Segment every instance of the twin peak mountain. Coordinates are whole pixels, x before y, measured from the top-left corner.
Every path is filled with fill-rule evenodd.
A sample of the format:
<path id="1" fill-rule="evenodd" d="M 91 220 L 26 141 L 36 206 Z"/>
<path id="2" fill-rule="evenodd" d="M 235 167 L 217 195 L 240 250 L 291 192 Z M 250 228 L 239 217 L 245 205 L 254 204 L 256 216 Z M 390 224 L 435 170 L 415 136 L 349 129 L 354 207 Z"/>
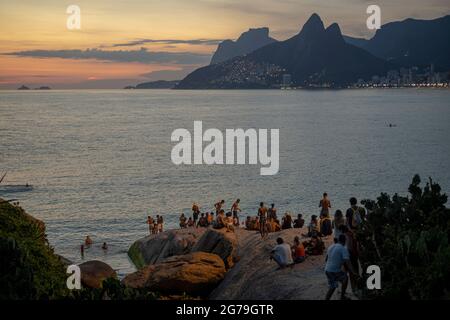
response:
<path id="1" fill-rule="evenodd" d="M 210 65 L 196 70 L 190 74 L 178 84 L 177 88 L 184 89 L 222 89 L 245 88 L 271 88 L 281 83 L 284 75 L 289 74 L 292 82 L 298 86 L 325 85 L 332 87 L 338 87 L 347 85 L 360 79 L 367 79 L 376 74 L 384 74 L 389 70 L 390 64 L 382 59 L 374 56 L 363 49 L 345 42 L 338 24 L 334 23 L 325 28 L 321 19 L 317 14 L 313 14 L 308 20 L 298 34 L 284 41 L 276 41 L 268 36 L 269 28 L 251 29 L 242 35 L 236 42 L 229 40 L 222 42 L 213 57 Z"/>

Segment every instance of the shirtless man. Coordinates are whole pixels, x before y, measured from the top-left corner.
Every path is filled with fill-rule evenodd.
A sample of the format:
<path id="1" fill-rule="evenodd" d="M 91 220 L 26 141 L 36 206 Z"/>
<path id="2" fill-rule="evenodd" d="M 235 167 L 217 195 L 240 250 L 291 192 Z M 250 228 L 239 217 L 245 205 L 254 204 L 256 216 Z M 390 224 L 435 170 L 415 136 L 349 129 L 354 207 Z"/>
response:
<path id="1" fill-rule="evenodd" d="M 268 219 L 272 220 L 273 221 L 277 219 L 277 209 L 276 209 L 274 204 L 272 203 L 270 208 L 268 210 Z"/>
<path id="2" fill-rule="evenodd" d="M 192 206 L 193 218 L 194 223 L 195 225 L 197 221 L 200 213 L 199 205 L 198 204 L 194 202 Z"/>
<path id="3" fill-rule="evenodd" d="M 233 204 L 230 211 L 233 213 L 233 217 L 237 217 L 239 211 L 240 213 L 241 211 L 241 210 L 239 206 L 240 202 L 240 199 L 237 199 Z"/>
<path id="4" fill-rule="evenodd" d="M 149 234 L 152 234 L 153 233 L 154 223 L 154 219 L 150 216 L 147 217 L 147 222 L 146 222 L 148 225 L 149 230 Z"/>
<path id="5" fill-rule="evenodd" d="M 267 233 L 266 220 L 267 222 L 267 208 L 265 207 L 263 202 L 261 202 L 258 211 L 259 222 L 259 226 L 262 238 L 264 238 Z"/>

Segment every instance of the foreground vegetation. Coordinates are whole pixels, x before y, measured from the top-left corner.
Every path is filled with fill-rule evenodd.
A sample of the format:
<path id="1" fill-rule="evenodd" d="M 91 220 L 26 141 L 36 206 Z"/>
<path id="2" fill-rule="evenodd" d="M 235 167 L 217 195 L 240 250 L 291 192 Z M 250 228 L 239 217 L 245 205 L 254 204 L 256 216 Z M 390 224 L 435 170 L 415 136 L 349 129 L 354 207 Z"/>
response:
<path id="1" fill-rule="evenodd" d="M 408 189 L 410 196 L 402 197 L 397 194 L 391 197 L 383 192 L 377 201 L 367 200 L 362 201 L 368 211 L 367 219 L 362 224 L 357 236 L 360 244 L 360 259 L 364 270 L 370 265 L 378 265 L 382 271 L 382 290 L 366 291 L 366 298 L 403 299 L 450 299 L 450 210 L 444 206 L 448 197 L 441 192 L 441 187 L 430 179 L 422 190 L 420 178 L 417 174 Z"/>
<path id="2" fill-rule="evenodd" d="M 0 199 L 0 300 L 43 300 L 66 299 L 89 300 L 112 299 L 124 300 L 131 299 L 154 299 L 158 297 L 155 293 L 125 287 L 116 279 L 108 279 L 104 281 L 102 287 L 97 289 L 89 288 L 71 291 L 66 288 L 66 267 L 48 244 L 45 233 L 45 226 L 43 222 L 34 218 L 26 213 L 23 209 Z"/>

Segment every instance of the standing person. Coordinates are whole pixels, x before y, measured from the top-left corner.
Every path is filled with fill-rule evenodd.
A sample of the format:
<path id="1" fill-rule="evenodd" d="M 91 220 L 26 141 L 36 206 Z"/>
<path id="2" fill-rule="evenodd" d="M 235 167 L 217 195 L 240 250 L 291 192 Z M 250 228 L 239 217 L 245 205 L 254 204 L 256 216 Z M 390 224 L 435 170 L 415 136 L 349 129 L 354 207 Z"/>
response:
<path id="1" fill-rule="evenodd" d="M 193 217 L 193 221 L 195 225 L 197 221 L 200 213 L 199 205 L 198 204 L 194 202 L 192 206 Z"/>
<path id="2" fill-rule="evenodd" d="M 345 266 L 352 275 L 354 273 L 350 261 L 350 256 L 348 251 L 345 246 L 346 240 L 346 235 L 340 235 L 337 243 L 330 246 L 327 251 L 325 271 L 328 281 L 329 289 L 326 295 L 326 300 L 330 299 L 336 288 L 338 288 L 338 282 L 342 282 L 341 300 L 347 299 L 345 295 L 348 283 L 348 277 L 346 272 L 341 269 Z"/>
<path id="3" fill-rule="evenodd" d="M 320 201 L 319 203 L 319 207 L 321 208 L 320 216 L 322 217 L 323 216 L 330 217 L 329 210 L 331 207 L 331 203 L 328 197 L 328 195 L 327 193 L 323 193 L 323 197 Z"/>
<path id="4" fill-rule="evenodd" d="M 267 228 L 266 224 L 267 216 L 267 209 L 264 204 L 264 202 L 260 202 L 260 206 L 257 214 L 259 218 L 259 227 L 262 238 L 264 238 L 267 233 Z"/>
<path id="5" fill-rule="evenodd" d="M 186 228 L 186 218 L 184 214 L 185 213 L 181 213 L 181 215 L 179 219 L 180 223 L 179 222 L 180 228 Z"/>
<path id="6" fill-rule="evenodd" d="M 221 200 L 221 201 L 214 204 L 215 209 L 216 211 L 216 215 L 218 215 L 218 214 L 224 205 L 225 201 L 223 200 Z"/>
<path id="7" fill-rule="evenodd" d="M 158 233 L 159 229 L 160 216 L 158 215 L 156 215 L 156 219 L 154 220 L 154 224 L 153 233 L 156 234 Z"/>
<path id="8" fill-rule="evenodd" d="M 342 234 L 342 233 L 339 228 L 341 227 L 339 226 L 345 225 L 345 219 L 341 210 L 336 210 L 335 214 L 334 215 L 334 219 L 332 223 L 333 231 L 334 235 L 334 239 L 338 239 L 340 234 Z"/>
<path id="9" fill-rule="evenodd" d="M 272 203 L 271 206 L 268 211 L 268 219 L 271 221 L 275 221 L 277 218 L 277 209 L 275 207 L 274 203 Z"/>
<path id="10" fill-rule="evenodd" d="M 161 214 L 159 217 L 158 215 L 157 222 L 157 231 L 158 233 L 163 232 L 163 218 Z"/>
<path id="11" fill-rule="evenodd" d="M 238 212 L 241 212 L 241 210 L 239 206 L 240 202 L 240 201 L 239 197 L 233 204 L 230 211 L 232 212 L 233 216 L 233 217 L 238 218 Z"/>
<path id="12" fill-rule="evenodd" d="M 149 234 L 152 234 L 153 233 L 154 225 L 154 219 L 149 215 L 147 218 L 147 222 L 146 222 L 148 225 L 149 230 Z"/>
<path id="13" fill-rule="evenodd" d="M 270 256 L 270 260 L 276 260 L 274 261 L 278 263 L 279 269 L 282 269 L 294 263 L 292 257 L 291 249 L 289 245 L 283 242 L 285 241 L 280 237 L 278 237 L 276 241 L 277 241 L 277 244 L 271 252 Z"/>
<path id="14" fill-rule="evenodd" d="M 357 289 L 356 277 L 354 275 L 359 275 L 359 255 L 358 244 L 356 240 L 355 236 L 352 230 L 350 230 L 346 225 L 341 225 L 340 228 L 341 233 L 346 237 L 346 243 L 345 245 L 349 253 L 350 257 L 350 261 L 352 268 L 354 272 L 350 274 L 350 281 L 352 289 L 355 292 Z"/>
<path id="15" fill-rule="evenodd" d="M 352 230 L 358 229 L 357 228 L 362 221 L 365 216 L 365 212 L 364 208 L 358 206 L 357 203 L 357 198 L 353 197 L 349 200 L 350 204 L 350 208 L 347 209 L 346 214 L 346 219 L 347 227 Z"/>

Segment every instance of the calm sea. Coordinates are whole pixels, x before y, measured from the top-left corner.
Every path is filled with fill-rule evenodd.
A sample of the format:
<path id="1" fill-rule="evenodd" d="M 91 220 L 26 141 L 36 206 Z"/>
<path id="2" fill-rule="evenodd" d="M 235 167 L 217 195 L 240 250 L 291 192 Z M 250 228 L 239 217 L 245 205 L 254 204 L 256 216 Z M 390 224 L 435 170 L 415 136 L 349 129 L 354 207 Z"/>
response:
<path id="1" fill-rule="evenodd" d="M 412 176 L 418 172 L 424 181 L 429 175 L 438 181 L 447 193 L 450 188 L 450 91 L 427 89 L 393 89 L 389 90 L 297 91 L 264 90 L 246 91 L 98 90 L 70 91 L 0 91 L 0 172 L 8 171 L 5 181 L 0 186 L 0 198 L 17 199 L 28 212 L 45 221 L 50 242 L 57 252 L 76 262 L 81 262 L 79 247 L 87 234 L 94 239 L 94 247 L 86 251 L 84 259 L 101 259 L 123 274 L 134 270 L 125 253 L 134 240 L 147 235 L 146 215 L 164 214 L 167 228 L 176 228 L 180 212 L 189 213 L 193 201 L 198 202 L 204 210 L 210 209 L 217 200 L 224 199 L 228 208 L 236 197 L 241 198 L 243 214 L 255 214 L 259 202 L 275 203 L 281 214 L 288 210 L 296 214 L 300 211 L 307 216 L 318 213 L 318 203 L 323 192 L 328 192 L 334 209 L 347 209 L 349 197 L 374 198 L 382 192 L 405 194 Z M 178 128 L 193 130 L 193 120 L 203 120 L 203 128 L 280 128 L 280 172 L 274 176 L 260 176 L 259 165 L 206 166 L 174 166 L 170 160 L 172 131 Z M 99 248 L 104 241 L 110 245 L 106 253 Z M 17 185 L 27 184 L 34 186 L 31 192 Z"/>

